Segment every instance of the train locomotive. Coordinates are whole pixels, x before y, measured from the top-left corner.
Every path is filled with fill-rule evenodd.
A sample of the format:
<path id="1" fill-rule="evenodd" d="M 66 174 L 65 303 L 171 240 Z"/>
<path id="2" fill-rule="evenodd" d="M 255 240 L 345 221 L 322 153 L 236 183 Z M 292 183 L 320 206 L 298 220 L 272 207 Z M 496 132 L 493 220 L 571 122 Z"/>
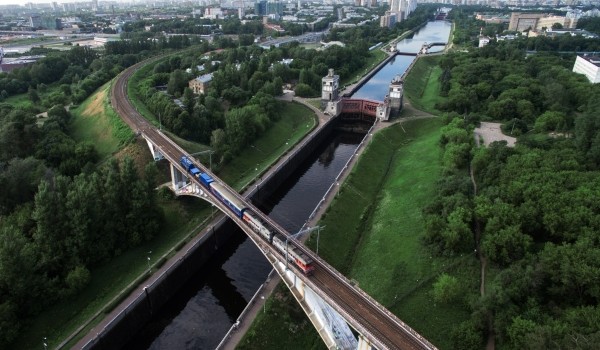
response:
<path id="1" fill-rule="evenodd" d="M 241 201 L 224 186 L 216 181 L 209 175 L 200 171 L 188 157 L 182 155 L 180 163 L 189 174 L 197 179 L 205 187 L 209 190 L 237 216 L 243 220 L 245 224 L 262 237 L 266 241 L 274 247 L 291 262 L 295 264 L 304 274 L 309 275 L 314 269 L 313 263 L 312 259 L 293 245 L 288 245 L 286 251 L 286 237 L 280 233 L 277 232 L 269 225 L 261 220 Z"/>

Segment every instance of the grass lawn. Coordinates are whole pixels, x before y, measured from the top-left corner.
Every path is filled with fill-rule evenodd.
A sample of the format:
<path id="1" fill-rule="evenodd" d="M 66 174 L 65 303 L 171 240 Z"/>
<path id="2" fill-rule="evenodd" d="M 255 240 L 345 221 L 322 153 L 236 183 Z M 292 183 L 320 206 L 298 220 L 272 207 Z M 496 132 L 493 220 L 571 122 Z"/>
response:
<path id="1" fill-rule="evenodd" d="M 54 348 L 80 326 L 100 312 L 99 316 L 86 329 L 90 328 L 115 306 L 134 288 L 145 280 L 147 269 L 147 257 L 150 256 L 154 269 L 159 267 L 174 253 L 174 249 L 179 249 L 202 229 L 205 220 L 210 217 L 212 209 L 206 202 L 189 197 L 182 197 L 175 200 L 161 200 L 161 205 L 166 221 L 161 234 L 138 248 L 125 252 L 109 262 L 92 270 L 92 281 L 81 294 L 64 302 L 55 305 L 28 323 L 14 345 L 14 349 L 33 349 L 39 347 L 43 338 L 47 336 L 49 347 Z M 314 114 L 307 108 L 299 104 L 281 102 L 281 117 L 248 151 L 241 154 L 216 173 L 220 176 L 224 176 L 229 184 L 239 189 L 254 178 L 258 172 L 253 169 L 265 169 L 287 151 L 314 127 L 316 120 Z M 110 107 L 102 103 L 109 91 L 108 86 L 104 86 L 82 104 L 74 115 L 72 132 L 80 139 L 85 139 L 103 147 L 103 155 L 107 156 L 119 150 L 118 156 L 125 154 L 142 154 L 140 162 L 144 164 L 152 160 L 144 142 L 130 143 L 123 149 L 120 134 L 106 131 L 112 124 L 110 115 L 116 116 Z M 187 151 L 206 150 L 207 146 L 176 139 Z M 77 338 L 67 345 L 75 345 Z"/>
<path id="2" fill-rule="evenodd" d="M 470 316 L 460 307 L 455 308 L 444 305 L 435 306 L 430 295 L 431 285 L 442 271 L 462 266 L 468 261 L 431 257 L 419 241 L 424 232 L 424 224 L 421 211 L 434 193 L 434 185 L 440 176 L 438 140 L 440 136 L 441 121 L 437 119 L 420 119 L 393 126 L 377 134 L 342 187 L 340 194 L 320 224 L 327 227 L 321 236 L 320 247 L 321 255 L 359 283 L 360 287 L 384 305 L 435 344 L 448 349 L 449 327 L 445 330 L 439 326 L 456 324 Z M 344 247 L 344 254 L 340 254 L 339 247 Z"/>
<path id="3" fill-rule="evenodd" d="M 93 143 L 101 158 L 103 159 L 113 154 L 121 148 L 125 144 L 132 140 L 134 135 L 130 128 L 122 121 L 112 108 L 109 108 L 108 103 L 111 83 L 107 83 L 101 87 L 92 95 L 76 108 L 71 110 L 73 117 L 73 121 L 71 124 L 70 135 L 77 141 L 88 141 Z"/>
<path id="4" fill-rule="evenodd" d="M 468 268 L 477 268 L 478 264 L 475 259 L 454 259 L 432 258 L 420 244 L 420 238 L 424 232 L 421 208 L 427 204 L 434 191 L 434 185 L 440 176 L 438 140 L 440 136 L 441 121 L 437 119 L 420 119 L 393 126 L 378 133 L 363 154 L 319 224 L 327 227 L 320 235 L 319 254 L 339 270 L 359 283 L 360 287 L 379 301 L 435 344 L 448 349 L 451 327 L 470 317 L 462 306 L 435 305 L 430 297 L 431 285 L 442 270 L 452 274 L 461 273 Z M 288 299 L 277 294 L 267 304 L 267 313 L 275 317 L 260 317 L 242 341 L 242 349 L 306 348 L 304 343 L 293 343 L 299 338 L 312 344 L 315 338 L 319 339 L 316 331 L 300 327 L 292 332 L 280 321 L 290 316 L 282 312 L 284 306 L 278 304 Z M 315 236 L 308 243 L 314 250 Z M 299 305 L 290 312 L 301 312 Z"/>
<path id="5" fill-rule="evenodd" d="M 287 103 L 279 101 L 280 109 L 282 112 L 282 118 L 278 121 L 257 140 L 234 159 L 223 169 L 219 169 L 218 174 L 220 178 L 238 190 L 244 187 L 255 178 L 262 173 L 283 154 L 297 143 L 311 130 L 316 126 L 316 120 L 313 112 L 308 108 L 298 103 Z"/>
<path id="6" fill-rule="evenodd" d="M 367 71 L 371 70 L 388 57 L 387 54 L 379 49 L 374 49 L 376 50 L 371 51 L 368 59 L 366 63 L 363 67 Z M 358 82 L 365 74 L 361 68 L 354 75 L 340 81 L 340 86 L 344 86 Z"/>
<path id="7" fill-rule="evenodd" d="M 440 85 L 439 80 L 442 70 L 438 65 L 441 56 L 425 56 L 419 58 L 405 80 L 404 89 L 405 95 L 411 102 L 415 108 L 435 114 L 441 113 L 435 109 L 435 103 L 446 98 L 439 96 Z"/>
<path id="8" fill-rule="evenodd" d="M 42 113 L 48 109 L 39 102 L 35 103 L 30 99 L 28 93 L 23 93 L 8 97 L 0 103 L 5 103 L 22 110 L 33 113 Z M 43 92 L 36 90 L 41 102 L 45 97 L 56 91 L 60 90 L 60 86 L 57 84 L 51 84 L 47 85 Z"/>

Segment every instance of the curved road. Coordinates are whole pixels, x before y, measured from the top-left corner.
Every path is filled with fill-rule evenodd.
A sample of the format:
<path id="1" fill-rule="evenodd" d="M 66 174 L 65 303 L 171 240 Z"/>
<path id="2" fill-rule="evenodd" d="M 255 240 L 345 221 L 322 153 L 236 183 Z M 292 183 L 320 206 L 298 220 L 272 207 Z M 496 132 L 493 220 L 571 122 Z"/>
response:
<path id="1" fill-rule="evenodd" d="M 379 349 L 435 349 L 435 347 L 361 290 L 351 285 L 349 280 L 301 244 L 290 239 L 290 244 L 294 244 L 312 258 L 315 262 L 315 270 L 312 276 L 306 277 L 301 272 L 297 273 L 299 278 L 303 279 L 309 286 L 343 316 L 350 325 L 371 341 Z M 190 156 L 186 152 L 148 122 L 135 108 L 127 98 L 127 83 L 132 74 L 140 67 L 149 61 L 145 61 L 130 67 L 120 74 L 113 87 L 111 94 L 111 104 L 124 120 L 132 129 L 159 148 L 164 157 L 180 169 L 179 160 L 183 155 Z M 237 197 L 262 218 L 284 234 L 290 234 L 258 210 L 235 191 L 230 189 Z M 255 242 L 263 240 L 252 231 L 228 210 L 224 206 L 220 206 L 222 211 L 236 221 Z M 271 254 L 279 256 L 281 260 L 286 260 L 283 256 L 269 244 L 259 244 L 263 247 L 269 249 Z M 230 188 L 200 164 L 200 170 L 210 174 L 224 186 Z"/>

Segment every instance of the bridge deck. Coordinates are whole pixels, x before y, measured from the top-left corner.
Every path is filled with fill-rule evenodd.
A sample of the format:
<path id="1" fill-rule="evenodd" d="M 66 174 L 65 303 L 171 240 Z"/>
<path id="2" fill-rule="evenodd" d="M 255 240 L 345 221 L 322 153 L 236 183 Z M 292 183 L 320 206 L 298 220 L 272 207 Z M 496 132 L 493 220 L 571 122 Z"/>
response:
<path id="1" fill-rule="evenodd" d="M 354 286 L 342 275 L 299 242 L 290 239 L 290 244 L 294 245 L 303 251 L 314 260 L 315 270 L 312 276 L 306 276 L 298 271 L 297 275 L 311 288 L 343 316 L 350 325 L 380 349 L 431 349 L 436 348 L 364 292 Z M 126 87 L 128 79 L 142 63 L 138 63 L 124 71 L 117 79 L 113 88 L 111 96 L 111 103 L 127 124 L 160 149 L 162 155 L 181 171 L 185 173 L 184 169 L 179 165 L 179 160 L 183 155 L 190 156 L 186 152 L 153 126 L 136 110 L 128 99 L 126 93 Z M 279 257 L 281 261 L 286 261 L 284 257 L 275 249 L 250 229 L 208 191 L 207 192 L 221 210 L 240 225 L 251 238 L 264 249 L 268 249 L 269 253 Z M 217 181 L 224 185 L 262 219 L 284 235 L 290 235 L 286 231 L 235 191 L 230 188 L 202 165 L 198 164 L 201 171 L 209 174 Z M 201 186 L 196 179 L 191 179 Z"/>

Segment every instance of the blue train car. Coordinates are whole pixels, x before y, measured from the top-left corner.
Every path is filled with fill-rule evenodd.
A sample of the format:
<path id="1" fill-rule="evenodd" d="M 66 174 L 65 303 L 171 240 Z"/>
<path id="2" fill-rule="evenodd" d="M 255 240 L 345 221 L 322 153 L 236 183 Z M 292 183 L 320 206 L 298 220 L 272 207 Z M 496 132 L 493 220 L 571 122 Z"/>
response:
<path id="1" fill-rule="evenodd" d="M 238 217 L 242 218 L 244 211 L 246 208 L 243 202 L 239 200 L 233 195 L 222 185 L 214 181 L 210 183 L 211 192 L 214 194 L 235 213 Z"/>
<path id="2" fill-rule="evenodd" d="M 198 175 L 197 177 L 201 183 L 203 185 L 208 188 L 210 187 L 209 184 L 215 181 L 207 174 L 205 173 L 200 173 L 199 177 Z"/>
<path id="3" fill-rule="evenodd" d="M 199 176 L 200 172 L 191 160 L 185 156 L 182 156 L 180 162 L 180 163 L 192 176 L 197 177 Z"/>
<path id="4" fill-rule="evenodd" d="M 189 168 L 195 167 L 192 161 L 185 156 L 182 156 L 180 162 L 181 165 L 188 171 L 191 169 Z"/>

